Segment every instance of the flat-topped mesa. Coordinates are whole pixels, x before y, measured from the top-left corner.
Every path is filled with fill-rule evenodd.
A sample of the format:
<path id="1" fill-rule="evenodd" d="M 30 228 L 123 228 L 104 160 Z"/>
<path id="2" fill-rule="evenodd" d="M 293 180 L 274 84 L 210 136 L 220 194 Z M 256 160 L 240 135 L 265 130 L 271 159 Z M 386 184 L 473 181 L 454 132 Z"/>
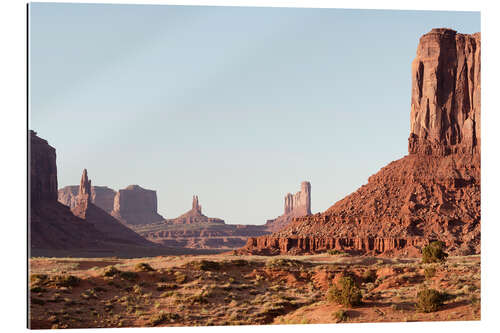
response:
<path id="1" fill-rule="evenodd" d="M 481 48 L 480 33 L 472 34 L 457 34 L 455 30 L 440 28 L 432 30 L 420 38 L 416 56 L 412 64 L 412 90 L 410 124 L 410 132 L 408 148 L 410 154 L 423 153 L 443 156 L 455 153 L 480 153 L 480 78 L 481 74 L 480 63 Z"/>
<path id="2" fill-rule="evenodd" d="M 37 136 L 37 133 L 32 130 L 29 131 L 30 153 L 30 197 L 32 205 L 36 205 L 42 201 L 57 201 L 57 175 L 56 154 L 56 150 L 49 145 L 47 141 Z"/>
<path id="3" fill-rule="evenodd" d="M 284 214 L 274 219 L 266 221 L 266 225 L 269 231 L 277 231 L 281 229 L 289 223 L 293 218 L 298 217 L 311 215 L 311 184 L 307 181 L 303 181 L 301 184 L 301 190 L 293 195 L 290 193 L 286 194 L 284 200 Z"/>
<path id="4" fill-rule="evenodd" d="M 164 223 L 171 224 L 225 224 L 224 220 L 217 218 L 211 218 L 206 216 L 202 214 L 202 208 L 200 204 L 199 205 L 199 200 L 197 195 L 193 195 L 192 209 L 183 214 L 176 218 L 170 219 L 166 219 Z"/>
<path id="5" fill-rule="evenodd" d="M 123 189 L 119 190 L 115 196 L 114 201 L 113 210 L 110 214 L 122 222 L 130 225 L 147 224 L 163 220 L 163 217 L 157 213 L 157 198 L 156 191 L 145 189 L 137 185 L 130 185 Z"/>

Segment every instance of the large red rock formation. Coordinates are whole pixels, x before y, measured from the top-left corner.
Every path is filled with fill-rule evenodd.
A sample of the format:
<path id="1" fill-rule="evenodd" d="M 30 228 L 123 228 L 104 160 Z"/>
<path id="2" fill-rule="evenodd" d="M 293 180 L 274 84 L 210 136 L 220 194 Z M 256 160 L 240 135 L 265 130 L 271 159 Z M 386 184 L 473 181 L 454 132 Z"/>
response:
<path id="1" fill-rule="evenodd" d="M 285 196 L 284 203 L 284 211 L 283 215 L 271 220 L 266 221 L 266 226 L 269 231 L 275 232 L 282 229 L 291 222 L 293 218 L 298 217 L 311 215 L 311 184 L 304 180 L 301 184 L 301 190 L 293 195 L 289 193 Z"/>
<path id="2" fill-rule="evenodd" d="M 114 202 L 114 198 L 117 192 L 108 187 L 104 186 L 91 186 L 91 201 L 97 206 L 104 210 L 108 213 L 112 213 Z M 65 187 L 58 190 L 58 201 L 71 208 L 74 208 L 76 205 L 76 201 L 79 189 L 78 185 L 65 186 Z"/>
<path id="3" fill-rule="evenodd" d="M 112 210 L 111 215 L 119 220 L 123 223 L 129 225 L 134 225 L 147 224 L 163 220 L 163 217 L 157 213 L 157 200 L 156 191 L 145 189 L 137 185 L 130 185 L 124 189 L 119 190 L 114 199 L 113 212 Z"/>
<path id="4" fill-rule="evenodd" d="M 480 34 L 464 35 L 449 29 L 435 29 L 421 38 L 412 68 L 413 82 L 410 120 L 409 155 L 391 163 L 369 178 L 368 183 L 353 193 L 336 203 L 325 212 L 305 217 L 297 218 L 283 230 L 272 235 L 249 239 L 242 252 L 266 254 L 293 253 L 313 253 L 334 249 L 372 254 L 396 255 L 414 255 L 431 240 L 443 240 L 451 254 L 480 254 Z"/>
<path id="5" fill-rule="evenodd" d="M 480 148 L 480 107 L 481 103 L 480 94 L 480 33 L 470 35 L 458 34 L 454 31 L 449 29 L 434 29 L 430 32 L 421 37 L 417 51 L 417 55 L 412 64 L 412 90 L 410 124 L 409 150 L 411 154 L 421 152 L 426 154 L 443 155 L 454 153 L 472 153 Z"/>

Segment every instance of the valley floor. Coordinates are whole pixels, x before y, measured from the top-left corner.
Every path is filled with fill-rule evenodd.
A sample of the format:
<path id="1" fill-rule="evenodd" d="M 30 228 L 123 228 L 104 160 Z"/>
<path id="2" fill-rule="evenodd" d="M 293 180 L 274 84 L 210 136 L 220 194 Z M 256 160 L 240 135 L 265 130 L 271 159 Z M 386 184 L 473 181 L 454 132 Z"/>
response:
<path id="1" fill-rule="evenodd" d="M 240 325 L 360 322 L 435 321 L 452 320 L 480 320 L 480 256 L 452 257 L 442 264 L 422 264 L 420 259 L 355 257 L 344 254 L 333 255 L 289 256 L 266 257 L 221 254 L 217 255 L 200 255 L 164 256 L 135 259 L 99 258 L 30 258 L 30 300 L 29 315 L 31 328 L 78 328 L 103 327 Z M 356 278 L 363 296 L 363 305 L 349 308 L 330 302 L 326 298 L 328 288 L 344 274 L 351 274 Z M 415 310 L 417 292 L 423 285 L 447 293 L 446 301 L 436 312 L 422 313 Z"/>

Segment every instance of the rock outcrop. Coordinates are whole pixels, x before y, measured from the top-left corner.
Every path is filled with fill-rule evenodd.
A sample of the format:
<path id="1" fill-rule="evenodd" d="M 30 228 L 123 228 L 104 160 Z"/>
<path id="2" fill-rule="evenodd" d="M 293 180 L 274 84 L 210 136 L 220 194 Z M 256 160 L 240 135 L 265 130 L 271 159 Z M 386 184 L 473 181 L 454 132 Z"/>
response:
<path id="1" fill-rule="evenodd" d="M 463 35 L 449 29 L 434 29 L 421 38 L 416 57 L 412 66 L 413 83 L 410 120 L 409 155 L 391 163 L 369 178 L 367 184 L 336 203 L 325 212 L 295 219 L 281 231 L 272 235 L 249 239 L 246 246 L 239 252 L 257 254 L 314 253 L 334 249 L 374 255 L 419 255 L 421 248 L 431 240 L 443 240 L 450 254 L 463 255 L 480 253 L 480 34 Z"/>
<path id="2" fill-rule="evenodd" d="M 284 199 L 284 211 L 283 215 L 271 220 L 266 221 L 266 226 L 269 231 L 275 232 L 282 229 L 291 222 L 293 218 L 298 217 L 311 215 L 311 184 L 304 180 L 301 184 L 301 190 L 293 195 L 290 193 L 287 194 Z"/>
<path id="3" fill-rule="evenodd" d="M 110 214 L 119 220 L 123 223 L 129 225 L 134 225 L 147 224 L 165 219 L 157 213 L 157 200 L 156 191 L 145 189 L 137 185 L 130 185 L 118 191 L 114 198 L 113 210 Z"/>
<path id="4" fill-rule="evenodd" d="M 92 203 L 104 210 L 108 213 L 112 212 L 114 204 L 114 198 L 117 192 L 108 187 L 104 186 L 91 186 L 91 199 Z M 76 200 L 78 193 L 79 189 L 78 185 L 65 186 L 65 187 L 58 190 L 58 201 L 71 208 L 74 208 L 76 205 Z"/>
<path id="5" fill-rule="evenodd" d="M 166 219 L 163 223 L 172 224 L 225 224 L 224 220 L 217 218 L 211 218 L 206 216 L 202 214 L 202 210 L 201 206 L 199 202 L 198 196 L 194 195 L 192 202 L 192 209 L 176 218 L 172 219 Z"/>

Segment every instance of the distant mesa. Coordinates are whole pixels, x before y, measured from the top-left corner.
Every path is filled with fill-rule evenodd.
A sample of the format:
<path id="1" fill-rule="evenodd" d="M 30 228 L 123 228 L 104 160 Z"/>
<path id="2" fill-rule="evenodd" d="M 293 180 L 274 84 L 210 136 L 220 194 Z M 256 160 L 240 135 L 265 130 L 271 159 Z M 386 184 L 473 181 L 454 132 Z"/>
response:
<path id="1" fill-rule="evenodd" d="M 284 211 L 283 215 L 271 220 L 266 221 L 266 226 L 268 230 L 274 232 L 278 231 L 283 228 L 293 220 L 291 219 L 298 217 L 311 215 L 311 184 L 307 181 L 303 181 L 301 184 L 301 190 L 293 195 L 290 193 L 287 194 L 284 199 Z"/>
<path id="2" fill-rule="evenodd" d="M 157 213 L 157 198 L 156 191 L 145 189 L 137 185 L 130 185 L 123 189 L 119 190 L 114 197 L 113 209 L 111 215 L 127 225 L 136 225 L 147 224 L 163 220 L 164 219 L 161 215 Z"/>
<path id="3" fill-rule="evenodd" d="M 192 202 L 192 208 L 187 212 L 174 219 L 166 219 L 164 223 L 177 224 L 196 224 L 200 223 L 221 224 L 225 224 L 224 220 L 217 218 L 211 218 L 206 216 L 202 214 L 202 208 L 199 202 L 198 196 L 194 194 Z"/>
<path id="4" fill-rule="evenodd" d="M 105 211 L 126 225 L 136 225 L 153 223 L 164 219 L 161 215 L 157 213 L 157 198 L 156 191 L 145 189 L 137 185 L 130 185 L 123 189 L 117 192 L 110 188 L 105 186 L 91 186 L 90 193 L 91 202 Z M 77 198 L 80 186 L 76 185 L 72 185 L 59 189 L 58 194 L 58 200 L 68 207 L 73 208 L 77 205 Z"/>
<path id="5" fill-rule="evenodd" d="M 92 203 L 109 213 L 113 212 L 114 203 L 114 199 L 117 192 L 112 189 L 105 186 L 91 186 L 91 199 Z M 58 190 L 58 201 L 71 208 L 74 208 L 76 205 L 76 198 L 78 194 L 79 189 L 79 185 L 72 185 L 64 187 Z"/>

